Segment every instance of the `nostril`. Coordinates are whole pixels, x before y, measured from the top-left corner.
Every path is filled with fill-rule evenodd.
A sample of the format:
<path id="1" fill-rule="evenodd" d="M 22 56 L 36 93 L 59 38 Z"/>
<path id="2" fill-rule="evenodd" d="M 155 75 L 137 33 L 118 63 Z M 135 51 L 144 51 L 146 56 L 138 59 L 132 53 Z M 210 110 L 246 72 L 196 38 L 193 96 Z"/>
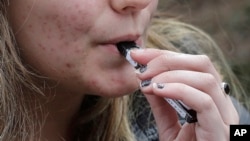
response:
<path id="1" fill-rule="evenodd" d="M 150 4 L 151 0 L 111 0 L 111 5 L 114 10 L 120 13 L 131 13 L 139 11 L 145 8 Z"/>
<path id="2" fill-rule="evenodd" d="M 129 6 L 128 7 L 124 7 L 122 10 L 123 13 L 132 13 L 140 10 L 135 7 Z"/>

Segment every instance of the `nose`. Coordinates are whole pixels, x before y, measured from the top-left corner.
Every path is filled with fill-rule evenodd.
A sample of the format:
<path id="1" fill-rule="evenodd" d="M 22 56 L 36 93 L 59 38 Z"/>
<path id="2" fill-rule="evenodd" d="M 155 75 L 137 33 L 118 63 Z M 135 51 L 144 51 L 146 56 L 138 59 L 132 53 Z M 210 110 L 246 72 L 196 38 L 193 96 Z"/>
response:
<path id="1" fill-rule="evenodd" d="M 141 10 L 145 8 L 149 5 L 152 0 L 111 0 L 111 6 L 116 12 L 124 14 L 129 13 L 133 13 Z"/>

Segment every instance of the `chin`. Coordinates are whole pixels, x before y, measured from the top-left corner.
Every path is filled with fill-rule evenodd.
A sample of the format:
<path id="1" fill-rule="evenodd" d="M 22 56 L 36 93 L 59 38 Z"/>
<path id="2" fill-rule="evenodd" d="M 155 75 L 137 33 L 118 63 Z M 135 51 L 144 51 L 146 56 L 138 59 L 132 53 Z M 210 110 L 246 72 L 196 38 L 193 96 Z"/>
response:
<path id="1" fill-rule="evenodd" d="M 123 91 L 121 90 L 114 96 L 117 97 L 127 95 L 133 94 L 133 93 L 139 89 L 138 86 L 137 88 L 129 89 L 131 90 L 127 89 Z"/>
<path id="2" fill-rule="evenodd" d="M 125 95 L 131 94 L 136 91 L 139 87 L 139 84 L 135 74 L 128 72 L 130 73 L 118 73 L 120 74 L 114 73 L 113 72 L 111 76 L 109 72 L 109 75 L 100 75 L 92 77 L 85 83 L 85 88 L 87 89 L 86 93 L 92 94 L 104 97 L 117 97 Z M 126 75 L 121 75 L 124 74 Z"/>
<path id="3" fill-rule="evenodd" d="M 115 97 L 127 95 L 132 94 L 139 89 L 139 85 L 136 83 L 137 84 L 129 83 L 127 84 L 121 85 L 113 89 L 113 96 Z"/>
<path id="4" fill-rule="evenodd" d="M 139 87 L 134 85 L 124 85 L 126 86 L 122 85 L 124 86 L 117 86 L 109 87 L 111 86 L 107 87 L 98 89 L 98 91 L 95 91 L 95 94 L 99 96 L 106 97 L 117 97 L 133 94 L 137 89 L 138 91 Z"/>

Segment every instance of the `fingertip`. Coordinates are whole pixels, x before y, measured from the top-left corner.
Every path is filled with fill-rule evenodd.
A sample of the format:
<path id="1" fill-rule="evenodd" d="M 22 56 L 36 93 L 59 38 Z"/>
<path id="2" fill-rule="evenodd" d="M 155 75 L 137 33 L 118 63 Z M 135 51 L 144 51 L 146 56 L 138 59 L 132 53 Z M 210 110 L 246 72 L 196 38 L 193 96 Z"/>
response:
<path id="1" fill-rule="evenodd" d="M 152 85 L 154 90 L 155 89 L 159 90 L 164 89 L 165 85 L 165 83 L 153 83 Z"/>
<path id="2" fill-rule="evenodd" d="M 133 49 L 130 51 L 132 55 L 136 55 L 134 54 L 138 55 L 143 54 L 145 51 L 145 49 L 140 49 L 142 48 L 138 49 Z"/>

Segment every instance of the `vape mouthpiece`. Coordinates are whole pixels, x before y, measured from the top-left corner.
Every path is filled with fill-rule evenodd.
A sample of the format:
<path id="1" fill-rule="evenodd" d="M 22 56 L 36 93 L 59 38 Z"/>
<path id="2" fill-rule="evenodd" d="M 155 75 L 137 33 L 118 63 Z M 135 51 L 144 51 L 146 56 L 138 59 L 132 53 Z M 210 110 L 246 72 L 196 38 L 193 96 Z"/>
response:
<path id="1" fill-rule="evenodd" d="M 143 67 L 143 65 L 136 62 L 132 59 L 130 55 L 130 51 L 131 49 L 135 49 L 135 48 L 139 49 L 140 47 L 137 46 L 135 42 L 131 41 L 124 41 L 126 42 L 121 42 L 116 45 L 121 55 L 123 55 L 126 59 L 135 69 L 139 69 L 139 68 Z"/>
<path id="2" fill-rule="evenodd" d="M 120 53 L 121 53 L 125 58 L 127 54 L 129 50 L 130 50 L 134 48 L 138 48 L 139 50 L 139 48 L 134 41 L 125 41 L 123 42 L 119 42 L 117 45 L 117 47 Z"/>

